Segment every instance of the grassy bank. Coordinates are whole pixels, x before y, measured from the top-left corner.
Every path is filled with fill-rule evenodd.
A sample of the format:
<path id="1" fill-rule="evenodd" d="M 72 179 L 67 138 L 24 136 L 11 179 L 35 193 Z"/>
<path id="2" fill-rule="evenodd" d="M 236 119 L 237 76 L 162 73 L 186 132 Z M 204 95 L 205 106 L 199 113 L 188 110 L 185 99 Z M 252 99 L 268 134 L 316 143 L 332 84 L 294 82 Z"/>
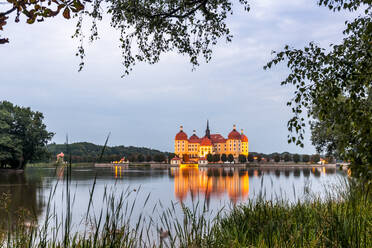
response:
<path id="1" fill-rule="evenodd" d="M 161 204 L 157 205 L 157 211 L 153 211 L 153 216 L 146 216 L 140 215 L 136 220 L 131 222 L 133 209 L 140 207 L 144 208 L 150 198 L 148 194 L 144 206 L 140 206 L 135 202 L 128 201 L 129 195 L 134 194 L 140 198 L 139 191 L 125 190 L 118 198 L 106 191 L 102 197 L 107 206 L 97 213 L 92 211 L 92 201 L 87 202 L 87 214 L 82 221 L 83 231 L 76 232 L 72 226 L 72 196 L 70 196 L 70 185 L 66 184 L 66 198 L 60 202 L 65 206 L 64 216 L 57 216 L 48 200 L 45 222 L 37 226 L 30 216 L 24 213 L 0 232 L 0 243 L 7 247 L 21 248 L 28 247 L 128 247 L 372 247 L 372 210 L 370 186 L 352 181 L 347 184 L 333 189 L 326 199 L 321 200 L 315 196 L 308 195 L 307 200 L 293 204 L 278 200 L 274 201 L 265 201 L 260 199 L 237 206 L 230 211 L 222 212 L 212 219 L 205 205 L 197 203 L 191 209 L 182 205 L 183 216 L 176 216 L 176 210 L 177 206 L 164 210 Z M 2 211 L 11 211 L 5 207 L 11 196 L 0 201 L 5 204 Z M 159 221 L 154 222 L 152 217 L 158 213 Z M 54 197 L 53 189 L 51 190 L 50 199 Z M 94 194 L 95 183 L 90 194 Z"/>

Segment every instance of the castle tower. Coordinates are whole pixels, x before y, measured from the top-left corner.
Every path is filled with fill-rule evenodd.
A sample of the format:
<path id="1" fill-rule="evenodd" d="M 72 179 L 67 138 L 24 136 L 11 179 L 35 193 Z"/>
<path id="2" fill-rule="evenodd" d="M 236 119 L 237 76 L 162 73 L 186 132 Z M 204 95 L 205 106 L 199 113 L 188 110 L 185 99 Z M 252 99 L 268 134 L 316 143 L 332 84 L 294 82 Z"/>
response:
<path id="1" fill-rule="evenodd" d="M 210 139 L 211 138 L 210 133 L 209 124 L 209 120 L 207 120 L 207 127 L 205 132 L 205 136 L 209 138 Z"/>

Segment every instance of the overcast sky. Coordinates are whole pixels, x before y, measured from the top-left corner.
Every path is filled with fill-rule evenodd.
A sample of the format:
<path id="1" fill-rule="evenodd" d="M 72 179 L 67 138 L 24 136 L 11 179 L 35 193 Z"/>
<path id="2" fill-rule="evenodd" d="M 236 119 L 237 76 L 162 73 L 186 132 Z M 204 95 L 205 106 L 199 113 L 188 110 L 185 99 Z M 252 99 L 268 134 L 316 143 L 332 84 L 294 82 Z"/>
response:
<path id="1" fill-rule="evenodd" d="M 287 144 L 287 129 L 286 124 L 291 115 L 290 109 L 285 105 L 293 93 L 293 88 L 280 86 L 281 80 L 285 78 L 287 71 L 284 64 L 270 71 L 265 71 L 261 68 L 271 59 L 271 51 L 281 49 L 287 44 L 300 48 L 312 40 L 323 46 L 341 41 L 345 20 L 351 19 L 352 15 L 346 12 L 334 13 L 323 7 L 318 7 L 315 0 L 253 0 L 251 4 L 251 10 L 248 14 L 240 8 L 235 8 L 234 15 L 227 20 L 234 36 L 233 43 L 226 43 L 223 39 L 215 49 L 212 60 L 208 64 L 204 63 L 193 72 L 187 57 L 171 53 L 162 57 L 160 63 L 154 65 L 138 64 L 128 77 L 120 78 L 123 72 L 117 32 L 104 21 L 100 26 L 101 39 L 92 44 L 86 44 L 87 55 L 85 69 L 78 73 L 79 60 L 74 56 L 78 41 L 71 39 L 76 22 L 56 18 L 32 25 L 9 23 L 5 28 L 5 35 L 10 38 L 11 43 L 0 46 L 0 100 L 7 100 L 22 106 L 28 106 L 43 113 L 49 131 L 56 132 L 52 142 L 63 143 L 67 133 L 71 142 L 84 141 L 103 144 L 107 133 L 111 132 L 109 145 L 142 146 L 173 152 L 174 138 L 181 124 L 188 135 L 192 135 L 192 130 L 196 129 L 199 136 L 204 134 L 206 120 L 209 119 L 211 132 L 227 136 L 235 123 L 239 130 L 243 127 L 250 143 L 250 151 L 269 153 L 286 151 L 302 153 L 314 153 L 308 131 L 304 149 Z"/>

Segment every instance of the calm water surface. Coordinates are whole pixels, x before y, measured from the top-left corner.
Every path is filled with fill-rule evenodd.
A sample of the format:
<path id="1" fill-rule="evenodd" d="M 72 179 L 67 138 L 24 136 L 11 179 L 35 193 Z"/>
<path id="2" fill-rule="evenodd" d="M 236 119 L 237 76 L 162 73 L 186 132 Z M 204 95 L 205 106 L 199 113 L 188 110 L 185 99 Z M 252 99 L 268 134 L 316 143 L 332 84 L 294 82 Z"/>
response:
<path id="1" fill-rule="evenodd" d="M 71 194 L 74 198 L 73 211 L 73 221 L 75 225 L 79 225 L 81 219 L 85 216 L 90 195 L 89 193 L 96 179 L 96 183 L 93 198 L 93 209 L 97 212 L 106 206 L 103 202 L 104 191 L 120 196 L 121 192 L 131 192 L 129 197 L 125 199 L 126 203 L 136 201 L 133 211 L 133 218 L 141 214 L 152 217 L 160 214 L 175 203 L 176 207 L 182 202 L 188 206 L 202 201 L 212 212 L 238 204 L 243 203 L 250 199 L 255 199 L 260 196 L 266 199 L 284 199 L 292 202 L 306 198 L 306 189 L 310 189 L 314 196 L 324 197 L 326 191 L 331 189 L 345 177 L 344 173 L 334 168 L 278 169 L 203 168 L 191 168 L 181 169 L 177 168 L 165 169 L 135 168 L 95 168 L 73 168 L 71 180 Z M 0 173 L 0 195 L 7 194 L 11 200 L 10 206 L 12 210 L 12 215 L 16 216 L 22 208 L 32 213 L 41 223 L 44 219 L 49 194 L 55 188 L 55 194 L 52 201 L 52 206 L 58 214 L 62 214 L 65 208 L 66 169 L 58 168 L 29 168 L 22 174 L 8 173 Z M 0 211 L 0 221 L 5 218 L 5 213 Z M 149 194 L 149 199 L 144 207 L 145 200 Z M 178 210 L 179 215 L 183 214 Z"/>

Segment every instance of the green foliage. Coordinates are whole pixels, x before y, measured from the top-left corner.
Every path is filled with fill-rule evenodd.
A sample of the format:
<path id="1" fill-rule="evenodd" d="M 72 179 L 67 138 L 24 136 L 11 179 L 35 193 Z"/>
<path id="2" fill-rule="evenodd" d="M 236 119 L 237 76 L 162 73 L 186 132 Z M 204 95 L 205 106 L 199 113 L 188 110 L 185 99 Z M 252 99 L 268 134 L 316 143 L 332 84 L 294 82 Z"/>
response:
<path id="1" fill-rule="evenodd" d="M 284 158 L 283 158 L 285 162 L 288 162 L 292 160 L 292 156 L 288 153 L 285 153 Z"/>
<path id="2" fill-rule="evenodd" d="M 300 161 L 300 155 L 298 154 L 294 154 L 293 156 L 293 160 L 296 164 L 297 163 Z"/>
<path id="3" fill-rule="evenodd" d="M 141 154 L 139 154 L 137 158 L 138 162 L 144 162 L 145 161 L 145 157 Z"/>
<path id="4" fill-rule="evenodd" d="M 28 162 L 33 160 L 37 160 L 43 157 L 46 153 L 46 143 L 52 138 L 53 134 L 47 131 L 42 119 L 44 118 L 42 113 L 33 111 L 29 108 L 20 107 L 6 101 L 2 101 L 0 104 L 0 166 L 3 167 L 9 166 L 13 168 L 23 169 Z"/>
<path id="5" fill-rule="evenodd" d="M 231 154 L 229 154 L 227 158 L 227 159 L 230 163 L 234 161 L 234 156 Z"/>
<path id="6" fill-rule="evenodd" d="M 302 156 L 302 162 L 305 162 L 306 163 L 310 161 L 310 156 L 306 154 Z"/>
<path id="7" fill-rule="evenodd" d="M 220 159 L 220 154 L 214 154 L 213 157 L 213 162 L 219 162 L 221 158 Z"/>
<path id="8" fill-rule="evenodd" d="M 320 160 L 320 155 L 319 154 L 315 154 L 311 156 L 311 162 L 316 163 L 318 163 Z"/>
<path id="9" fill-rule="evenodd" d="M 165 162 L 166 158 L 167 157 L 163 154 L 156 154 L 154 157 L 154 161 L 157 162 Z"/>
<path id="10" fill-rule="evenodd" d="M 255 157 L 257 157 L 257 162 L 261 162 L 262 158 L 262 155 L 259 154 Z"/>
<path id="11" fill-rule="evenodd" d="M 332 192 L 332 195 L 337 194 L 336 200 L 330 197 L 325 201 L 319 199 L 291 204 L 282 201 L 276 202 L 260 200 L 235 207 L 232 212 L 217 220 L 208 238 L 209 244 L 203 247 L 324 247 L 371 247 L 372 243 L 372 235 L 370 235 L 372 228 L 370 222 L 372 215 L 371 189 L 353 183 L 348 187 L 348 191 L 338 193 Z"/>
<path id="12" fill-rule="evenodd" d="M 246 163 L 247 159 L 247 157 L 245 155 L 241 154 L 238 156 L 238 161 L 241 163 Z"/>
<path id="13" fill-rule="evenodd" d="M 117 161 L 124 157 L 128 158 L 129 161 L 134 162 L 139 162 L 138 159 L 139 155 L 150 159 L 154 156 L 158 154 L 163 154 L 168 156 L 168 153 L 164 153 L 160 151 L 152 149 L 142 147 L 124 146 L 113 146 L 115 147 L 105 146 L 104 153 L 100 161 L 105 162 Z M 69 151 L 71 155 L 71 159 L 73 163 L 90 162 L 95 162 L 97 158 L 100 154 L 104 146 L 86 142 L 79 142 L 75 143 L 69 144 Z M 58 153 L 63 152 L 68 156 L 65 144 L 49 144 L 47 147 L 50 155 L 48 160 L 52 159 L 53 160 Z"/>
<path id="14" fill-rule="evenodd" d="M 279 161 L 280 163 L 280 157 L 277 153 L 275 156 L 274 154 L 274 161 L 278 163 Z"/>
<path id="15" fill-rule="evenodd" d="M 226 154 L 222 154 L 221 156 L 221 160 L 222 162 L 226 162 L 227 160 L 227 155 Z"/>
<path id="16" fill-rule="evenodd" d="M 254 160 L 254 156 L 251 154 L 248 155 L 248 160 L 249 162 L 253 162 Z"/>
<path id="17" fill-rule="evenodd" d="M 206 157 L 207 161 L 211 163 L 212 161 L 213 163 L 213 158 L 212 154 L 208 153 Z"/>
<path id="18" fill-rule="evenodd" d="M 146 158 L 146 162 L 148 162 L 152 161 L 152 156 L 151 155 L 147 155 Z"/>
<path id="19" fill-rule="evenodd" d="M 108 0 L 96 1 L 80 0 L 62 1 L 58 0 L 50 2 L 51 6 L 43 4 L 44 0 L 22 1 L 12 1 L 8 10 L 0 13 L 4 20 L 0 19 L 0 31 L 6 25 L 5 21 L 12 12 L 17 12 L 16 23 L 20 15 L 26 17 L 29 24 L 62 14 L 64 18 L 78 17 L 77 28 L 74 37 L 81 41 L 76 55 L 81 57 L 80 70 L 84 65 L 85 50 L 83 46 L 84 37 L 88 35 L 90 42 L 99 38 L 97 23 L 102 20 L 104 14 L 111 16 L 111 24 L 120 34 L 119 40 L 125 69 L 124 73 L 128 74 L 136 63 L 144 61 L 153 64 L 158 62 L 162 54 L 172 51 L 188 56 L 192 65 L 198 66 L 201 55 L 207 62 L 211 59 L 212 49 L 217 43 L 219 39 L 224 38 L 228 43 L 233 39 L 226 21 L 233 12 L 233 0 L 165 0 L 142 1 L 134 0 L 116 1 Z M 241 4 L 245 10 L 249 12 L 249 5 L 247 0 L 237 0 L 236 4 Z M 90 35 L 84 33 L 83 22 L 91 22 Z M 8 40 L 2 39 L 0 43 L 4 43 Z"/>
<path id="20" fill-rule="evenodd" d="M 294 142 L 298 145 L 303 146 L 305 120 L 302 112 L 307 109 L 307 116 L 315 120 L 311 123 L 312 135 L 312 140 L 318 152 L 325 151 L 331 154 L 335 154 L 345 160 L 349 160 L 353 175 L 363 177 L 369 180 L 372 178 L 372 63 L 372 51 L 372 9 L 370 0 L 347 1 L 343 0 L 320 0 L 319 5 L 325 5 L 335 12 L 342 9 L 353 10 L 359 9 L 364 12 L 352 22 L 346 22 L 345 37 L 339 45 L 331 45 L 329 50 L 312 43 L 302 49 L 291 48 L 285 45 L 284 51 L 275 53 L 276 57 L 264 67 L 266 69 L 285 60 L 291 72 L 281 85 L 295 85 L 294 98 L 286 105 L 291 106 L 294 117 L 288 121 L 288 128 L 291 133 L 288 137 L 288 142 Z"/>

